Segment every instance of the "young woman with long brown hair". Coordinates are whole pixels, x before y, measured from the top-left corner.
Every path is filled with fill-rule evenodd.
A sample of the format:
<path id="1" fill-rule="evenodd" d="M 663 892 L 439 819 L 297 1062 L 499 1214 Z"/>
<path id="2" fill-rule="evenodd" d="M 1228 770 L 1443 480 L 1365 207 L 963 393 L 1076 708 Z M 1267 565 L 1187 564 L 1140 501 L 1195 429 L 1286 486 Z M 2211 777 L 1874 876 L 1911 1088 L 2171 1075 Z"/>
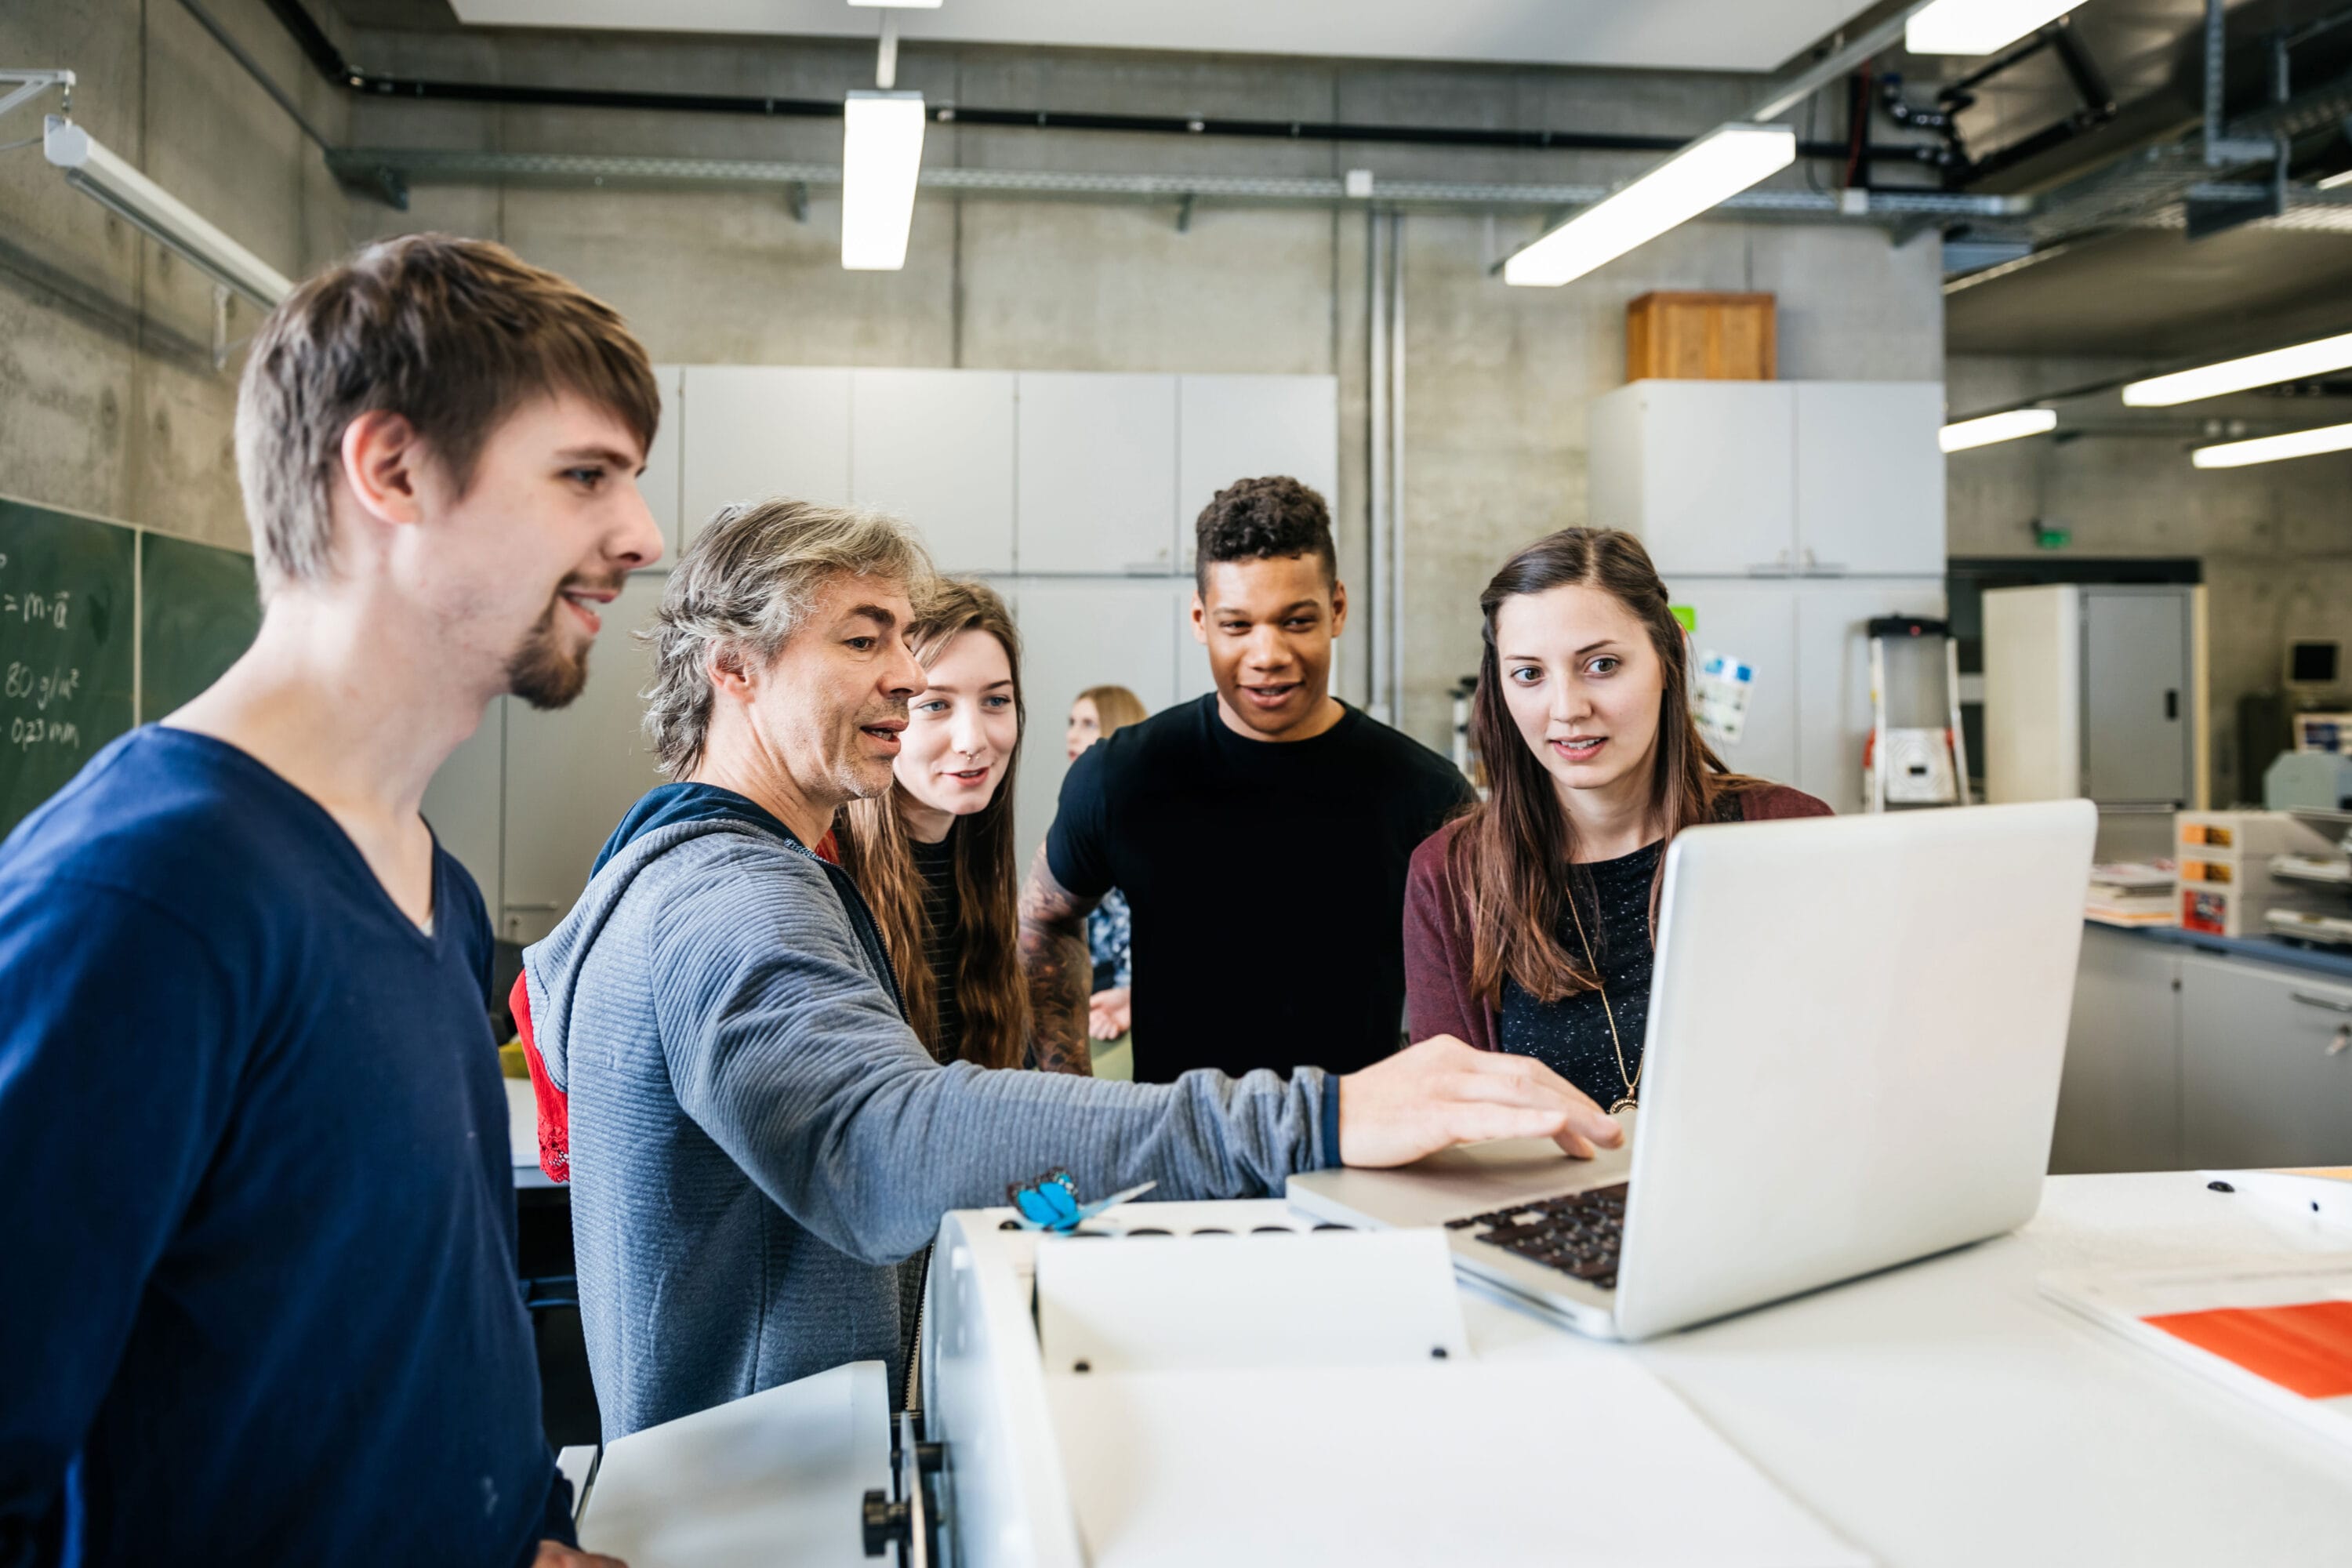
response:
<path id="1" fill-rule="evenodd" d="M 1622 531 L 1577 528 L 1549 535 L 1515 554 L 1481 595 L 1484 645 L 1471 723 L 1491 775 L 1488 798 L 1421 845 L 1410 866 L 1404 925 L 1411 1038 L 1450 1033 L 1482 1047 L 1536 1057 L 1603 1108 L 1637 1102 L 1664 846 L 1692 824 L 1830 814 L 1824 803 L 1788 786 L 1732 773 L 1704 741 L 1690 712 L 1688 643 L 1641 542 Z"/>
<path id="2" fill-rule="evenodd" d="M 1013 785 L 1025 716 L 1021 689 L 1019 634 L 1002 599 L 983 584 L 946 579 L 919 605 L 906 637 L 929 682 L 912 700 L 889 793 L 845 806 L 836 826 L 841 862 L 873 910 L 901 991 L 908 1025 L 939 1059 L 1003 1068 L 1024 1065 L 1031 1033 L 1027 991 L 1019 965 Z"/>

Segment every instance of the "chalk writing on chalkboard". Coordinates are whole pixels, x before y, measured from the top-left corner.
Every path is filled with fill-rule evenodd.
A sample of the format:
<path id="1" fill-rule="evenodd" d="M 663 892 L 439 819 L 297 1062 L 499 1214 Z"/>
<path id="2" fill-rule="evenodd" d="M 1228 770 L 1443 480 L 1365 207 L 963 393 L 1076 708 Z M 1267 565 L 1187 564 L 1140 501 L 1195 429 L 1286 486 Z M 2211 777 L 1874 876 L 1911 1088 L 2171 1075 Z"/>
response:
<path id="1" fill-rule="evenodd" d="M 71 778 L 89 758 L 128 729 L 131 721 L 134 545 L 129 529 L 11 501 L 0 501 L 0 830 L 5 830 Z"/>

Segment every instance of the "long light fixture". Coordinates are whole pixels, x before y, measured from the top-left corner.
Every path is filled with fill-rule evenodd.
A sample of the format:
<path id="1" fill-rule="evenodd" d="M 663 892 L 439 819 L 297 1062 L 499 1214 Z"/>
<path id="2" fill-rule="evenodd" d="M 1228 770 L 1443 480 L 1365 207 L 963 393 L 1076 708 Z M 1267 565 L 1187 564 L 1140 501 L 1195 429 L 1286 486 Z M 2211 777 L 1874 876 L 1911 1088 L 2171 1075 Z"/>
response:
<path id="1" fill-rule="evenodd" d="M 907 252 L 927 118 L 920 92 L 850 91 L 845 106 L 842 265 L 847 269 L 896 270 L 903 268 Z"/>
<path id="2" fill-rule="evenodd" d="M 2195 448 L 2191 455 L 2193 466 L 2199 468 L 2226 468 L 2352 449 L 2352 423 L 2333 426 Z"/>
<path id="3" fill-rule="evenodd" d="M 1655 168 L 1533 241 L 1509 258 L 1503 268 L 1507 284 L 1555 288 L 1583 275 L 1709 209 L 1791 163 L 1797 152 L 1795 133 L 1790 126 L 1734 123 L 1723 126 L 1689 144 Z"/>
<path id="4" fill-rule="evenodd" d="M 2076 7 L 2082 0 L 1936 0 L 1907 19 L 1905 46 L 1910 53 L 1925 55 L 1988 55 Z"/>
<path id="5" fill-rule="evenodd" d="M 2058 417 L 2055 409 L 2028 408 L 1993 414 L 1945 425 L 1940 428 L 1938 439 L 1941 451 L 1948 453 L 2045 433 L 2055 427 Z"/>
<path id="6" fill-rule="evenodd" d="M 84 128 L 62 116 L 50 115 L 45 121 L 44 152 L 47 162 L 60 169 L 68 182 L 226 287 L 267 310 L 293 290 L 293 283 L 89 135 Z"/>
<path id="7" fill-rule="evenodd" d="M 2133 406 L 2168 406 L 2342 370 L 2352 366 L 2352 332 L 2127 384 L 2122 390 L 2122 402 Z"/>

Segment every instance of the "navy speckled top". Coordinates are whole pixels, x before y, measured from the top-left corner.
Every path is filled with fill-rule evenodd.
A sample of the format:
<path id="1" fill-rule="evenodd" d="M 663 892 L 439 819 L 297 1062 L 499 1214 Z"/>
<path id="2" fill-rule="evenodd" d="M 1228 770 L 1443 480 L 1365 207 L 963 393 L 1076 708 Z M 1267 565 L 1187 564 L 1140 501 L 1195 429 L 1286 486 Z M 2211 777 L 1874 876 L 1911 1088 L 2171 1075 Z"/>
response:
<path id="1" fill-rule="evenodd" d="M 1649 931 L 1650 895 L 1663 845 L 1656 841 L 1625 857 L 1578 866 L 1570 888 L 1605 988 L 1607 1005 L 1600 992 L 1580 992 L 1550 1003 L 1540 1002 L 1507 976 L 1503 985 L 1499 1040 L 1502 1050 L 1537 1058 L 1605 1109 L 1628 1094 L 1627 1078 L 1638 1084 L 1654 952 Z M 1564 907 L 1558 922 L 1557 937 L 1571 957 L 1581 959 L 1584 951 L 1574 916 Z M 1609 1022 L 1612 1012 L 1624 1059 L 1622 1075 Z"/>

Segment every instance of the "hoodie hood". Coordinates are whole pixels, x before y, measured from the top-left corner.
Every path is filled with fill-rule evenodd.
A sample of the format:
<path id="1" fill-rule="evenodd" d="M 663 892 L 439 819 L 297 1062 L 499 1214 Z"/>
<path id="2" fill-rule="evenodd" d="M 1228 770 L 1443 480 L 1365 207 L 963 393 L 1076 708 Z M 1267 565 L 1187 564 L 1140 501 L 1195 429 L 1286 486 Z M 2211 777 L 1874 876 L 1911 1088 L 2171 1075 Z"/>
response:
<path id="1" fill-rule="evenodd" d="M 736 809 L 688 810 L 672 805 L 669 819 L 652 825 L 666 807 L 649 805 L 655 797 L 681 785 L 656 790 L 629 813 L 607 846 L 586 889 L 561 922 L 543 940 L 526 948 L 523 956 L 534 1037 L 549 1078 L 557 1089 L 569 1092 L 568 1029 L 579 971 L 606 923 L 645 868 L 677 846 L 717 833 L 778 840 L 801 855 L 808 853 L 780 822 L 767 827 Z M 734 796 L 748 810 L 767 815 L 743 797 Z"/>
<path id="2" fill-rule="evenodd" d="M 643 796 L 625 816 L 600 851 L 591 869 L 591 879 L 635 839 L 657 829 L 688 822 L 740 821 L 797 843 L 796 837 L 782 821 L 751 799 L 736 792 L 709 784 L 682 782 L 658 786 Z"/>

